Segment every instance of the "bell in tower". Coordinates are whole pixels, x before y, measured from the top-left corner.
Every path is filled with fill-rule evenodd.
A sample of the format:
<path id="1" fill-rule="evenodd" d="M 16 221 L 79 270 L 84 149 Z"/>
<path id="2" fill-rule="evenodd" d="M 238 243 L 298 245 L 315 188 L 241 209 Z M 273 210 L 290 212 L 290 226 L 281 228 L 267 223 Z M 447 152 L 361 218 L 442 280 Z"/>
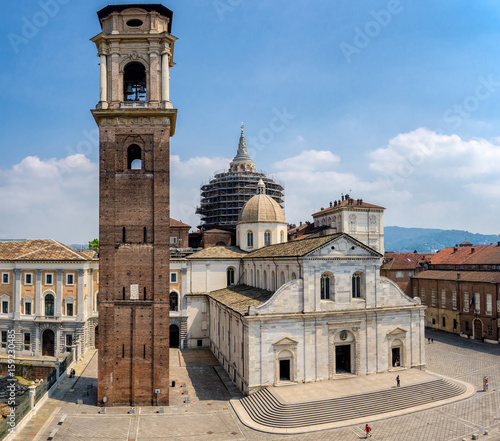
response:
<path id="1" fill-rule="evenodd" d="M 177 110 L 172 108 L 169 95 L 169 68 L 173 66 L 172 56 L 176 39 L 171 33 L 173 12 L 160 4 L 108 6 L 98 12 L 102 32 L 90 40 L 96 44 L 100 61 L 100 98 L 93 115 L 99 128 L 99 235 L 100 245 L 99 346 L 98 401 L 105 405 L 167 405 L 169 400 L 169 150 L 170 136 L 174 135 Z"/>

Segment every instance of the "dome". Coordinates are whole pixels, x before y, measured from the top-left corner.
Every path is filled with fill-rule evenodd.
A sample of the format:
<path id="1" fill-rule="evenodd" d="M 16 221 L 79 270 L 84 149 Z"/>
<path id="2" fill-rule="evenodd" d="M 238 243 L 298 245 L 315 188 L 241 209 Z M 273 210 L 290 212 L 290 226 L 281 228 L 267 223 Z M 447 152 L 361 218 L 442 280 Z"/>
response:
<path id="1" fill-rule="evenodd" d="M 240 214 L 238 223 L 253 223 L 257 222 L 278 223 L 286 223 L 285 216 L 281 207 L 273 198 L 265 194 L 257 194 L 248 201 L 243 208 Z"/>

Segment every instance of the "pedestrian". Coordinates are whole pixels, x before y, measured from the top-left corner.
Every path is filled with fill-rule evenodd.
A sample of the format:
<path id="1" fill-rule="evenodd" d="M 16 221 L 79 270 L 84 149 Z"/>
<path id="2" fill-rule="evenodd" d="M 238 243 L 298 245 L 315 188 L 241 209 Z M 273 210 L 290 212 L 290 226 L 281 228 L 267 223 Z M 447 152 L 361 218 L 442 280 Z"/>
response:
<path id="1" fill-rule="evenodd" d="M 365 439 L 367 439 L 367 438 L 372 436 L 371 433 L 371 428 L 367 423 L 365 427 L 365 432 L 366 434 Z"/>
<path id="2" fill-rule="evenodd" d="M 431 338 L 429 336 L 428 338 L 428 344 L 432 343 L 431 342 Z"/>
<path id="3" fill-rule="evenodd" d="M 399 374 L 396 378 L 397 386 L 398 387 L 400 387 L 400 378 Z"/>
<path id="4" fill-rule="evenodd" d="M 433 337 L 431 337 L 431 343 L 435 342 L 434 341 Z"/>

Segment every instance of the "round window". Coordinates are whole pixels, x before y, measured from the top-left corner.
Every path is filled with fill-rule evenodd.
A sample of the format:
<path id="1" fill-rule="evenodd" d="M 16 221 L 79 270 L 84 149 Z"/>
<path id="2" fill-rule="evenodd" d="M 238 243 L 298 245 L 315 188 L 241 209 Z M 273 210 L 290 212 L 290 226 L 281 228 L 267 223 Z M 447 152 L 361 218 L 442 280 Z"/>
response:
<path id="1" fill-rule="evenodd" d="M 142 26 L 143 22 L 141 20 L 137 19 L 132 19 L 126 22 L 127 26 L 132 27 L 138 27 Z"/>

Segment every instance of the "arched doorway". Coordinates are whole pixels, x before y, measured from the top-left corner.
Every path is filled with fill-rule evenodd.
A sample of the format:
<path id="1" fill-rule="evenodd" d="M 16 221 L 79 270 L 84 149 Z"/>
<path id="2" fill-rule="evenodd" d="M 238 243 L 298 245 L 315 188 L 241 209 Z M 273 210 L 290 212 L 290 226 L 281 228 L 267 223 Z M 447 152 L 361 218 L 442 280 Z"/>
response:
<path id="1" fill-rule="evenodd" d="M 170 348 L 179 348 L 180 346 L 180 335 L 179 328 L 176 324 L 171 324 L 169 329 L 170 331 Z"/>
<path id="2" fill-rule="evenodd" d="M 474 339 L 477 340 L 481 340 L 483 337 L 483 328 L 482 321 L 479 319 L 475 319 L 474 322 L 473 330 L 474 332 Z"/>
<path id="3" fill-rule="evenodd" d="M 94 336 L 94 343 L 95 349 L 99 349 L 98 348 L 99 339 L 98 326 L 95 327 Z"/>
<path id="4" fill-rule="evenodd" d="M 42 355 L 45 356 L 52 356 L 52 358 L 55 354 L 55 347 L 54 345 L 55 339 L 53 330 L 47 329 L 43 332 L 42 337 Z"/>

